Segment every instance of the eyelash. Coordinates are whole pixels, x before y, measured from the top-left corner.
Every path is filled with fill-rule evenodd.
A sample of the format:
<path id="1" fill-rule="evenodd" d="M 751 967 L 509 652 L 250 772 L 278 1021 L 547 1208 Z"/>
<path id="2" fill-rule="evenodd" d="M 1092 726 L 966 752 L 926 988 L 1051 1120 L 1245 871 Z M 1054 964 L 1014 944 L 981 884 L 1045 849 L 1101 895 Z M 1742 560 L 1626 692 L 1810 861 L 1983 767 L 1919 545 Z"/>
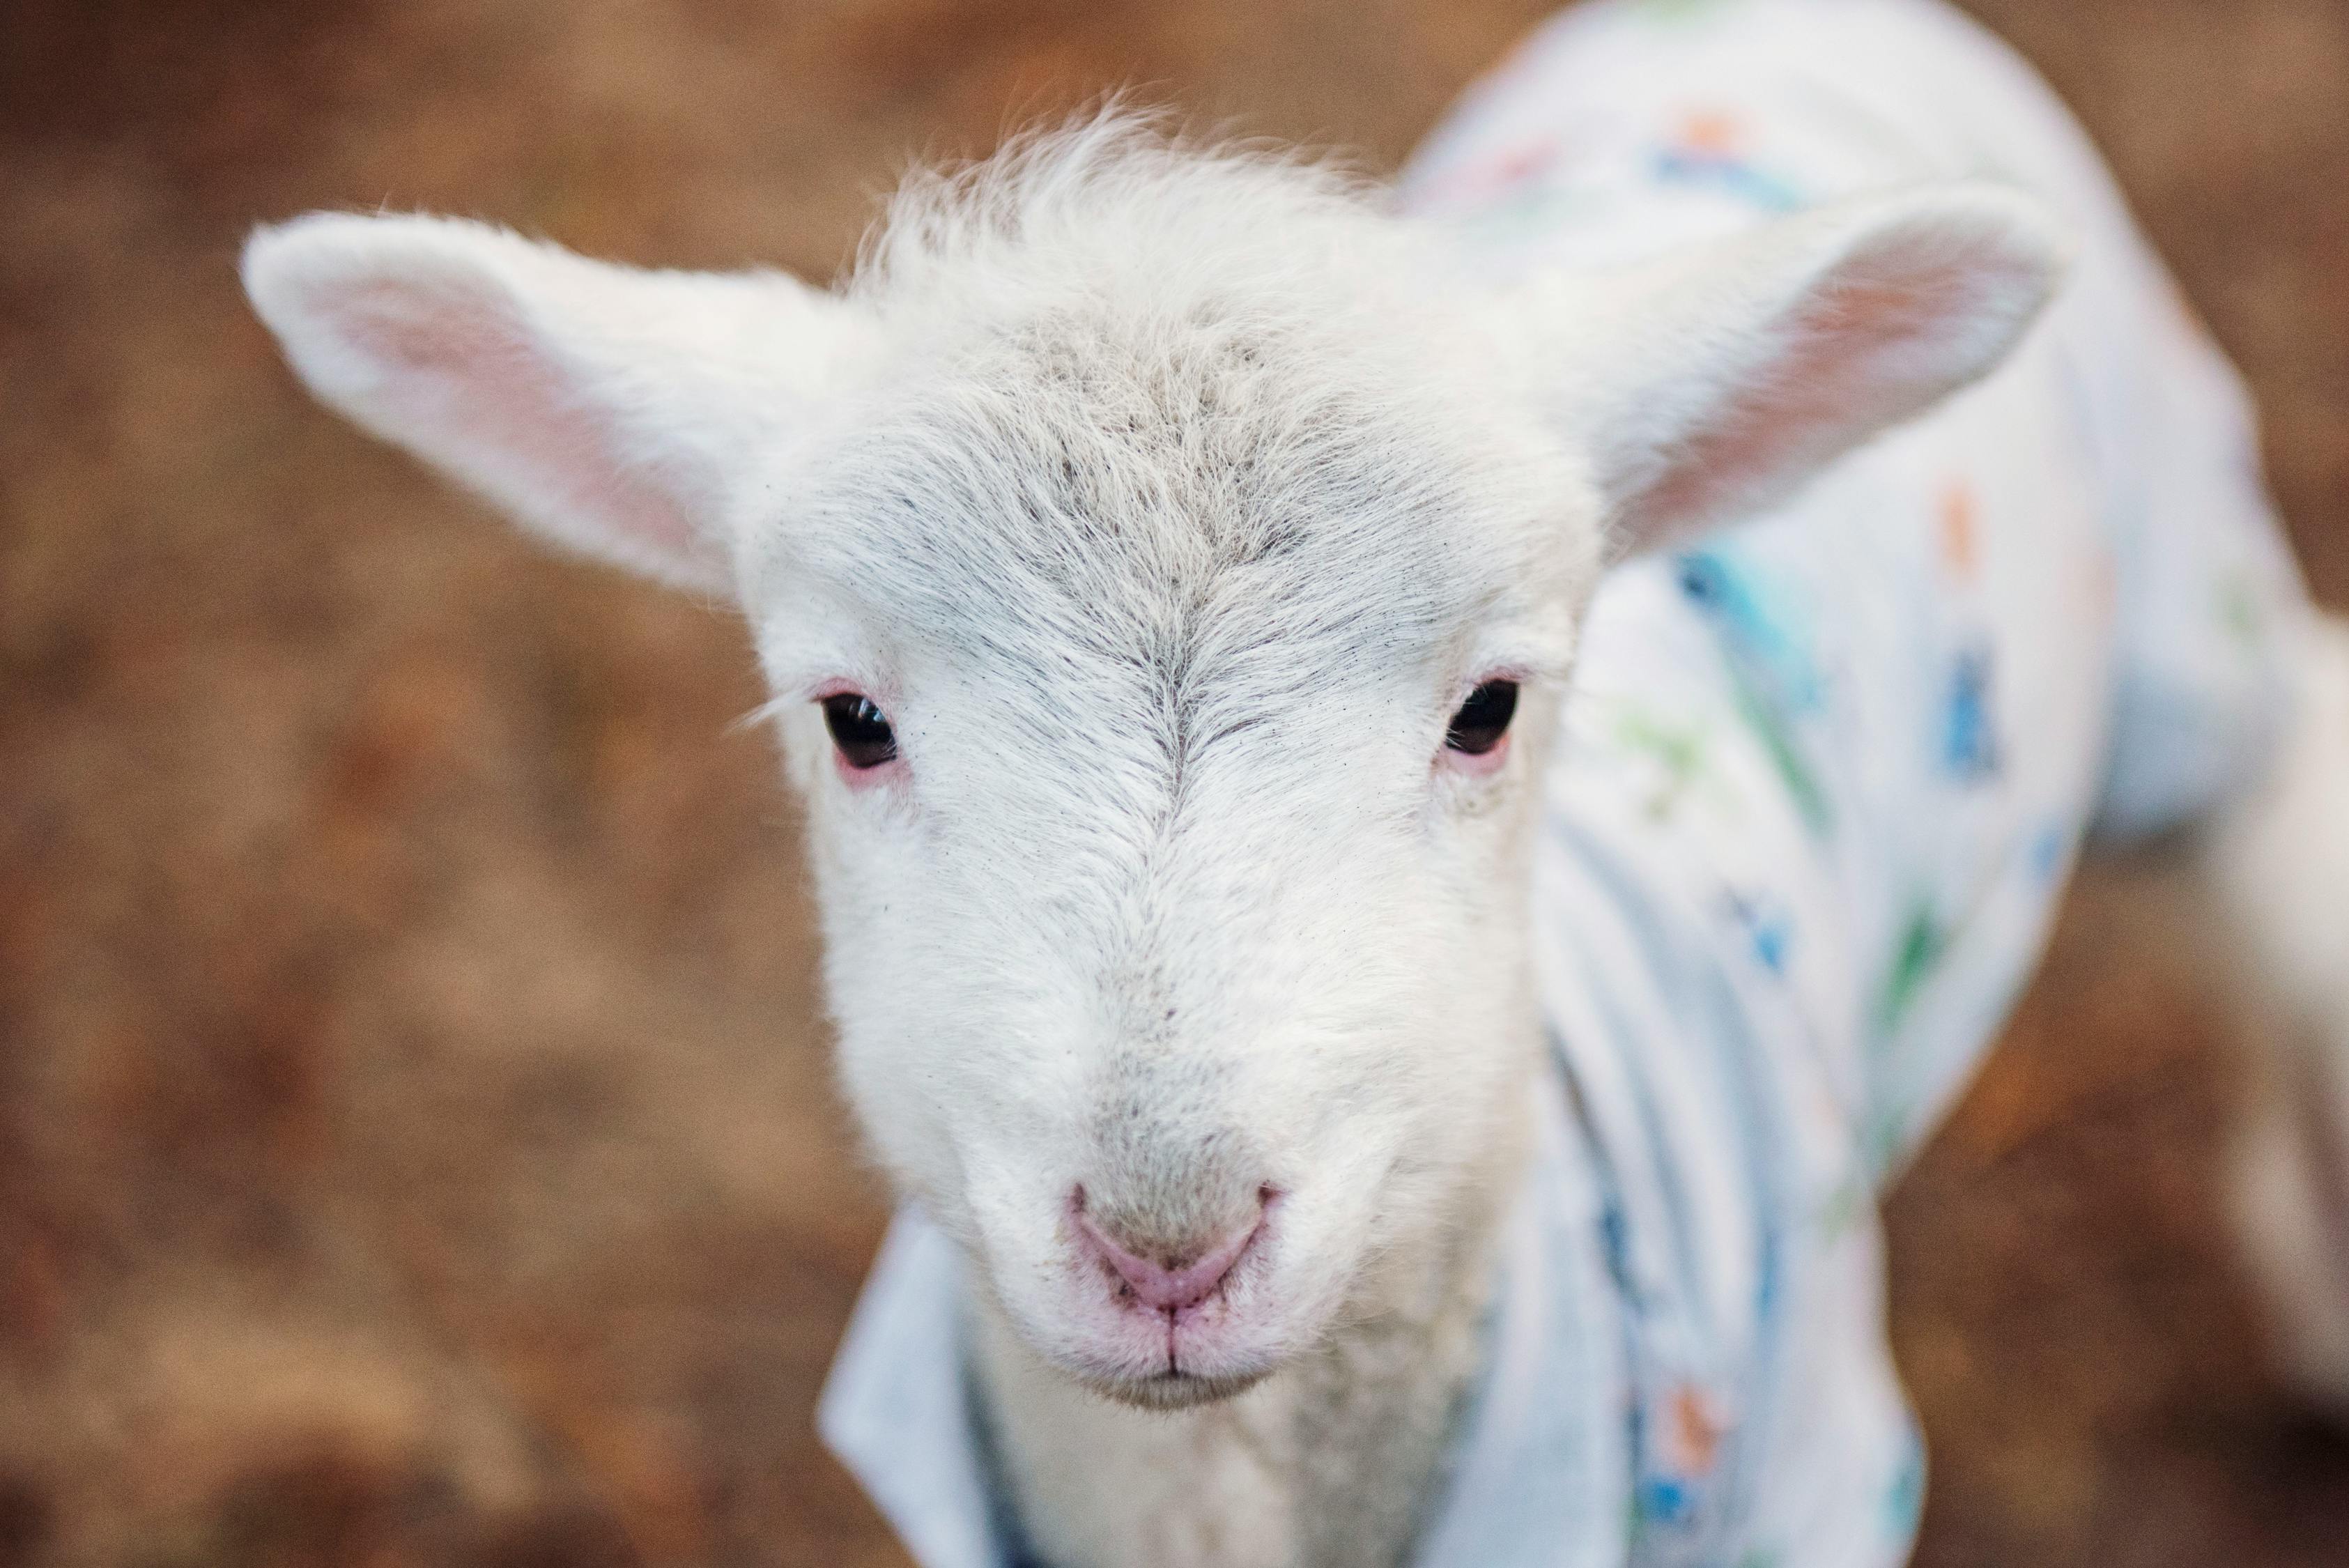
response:
<path id="1" fill-rule="evenodd" d="M 1468 758 L 1484 758 L 1495 753 L 1505 742 L 1518 704 L 1519 683 L 1511 678 L 1496 677 L 1479 683 L 1455 711 L 1446 731 L 1445 748 Z"/>

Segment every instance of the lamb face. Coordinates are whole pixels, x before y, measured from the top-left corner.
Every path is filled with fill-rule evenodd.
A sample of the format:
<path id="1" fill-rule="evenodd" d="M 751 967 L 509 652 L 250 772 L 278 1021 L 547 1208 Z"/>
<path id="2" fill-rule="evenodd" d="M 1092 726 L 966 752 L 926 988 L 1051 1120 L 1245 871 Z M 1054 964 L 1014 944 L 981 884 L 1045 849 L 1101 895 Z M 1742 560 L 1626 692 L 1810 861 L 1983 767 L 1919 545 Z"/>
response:
<path id="1" fill-rule="evenodd" d="M 1429 1277 L 1501 1178 L 1534 1032 L 1521 908 L 1536 771 L 1601 557 L 1757 506 L 1837 453 L 1996 364 L 2053 288 L 2059 248 L 2021 199 L 1979 188 L 1903 193 L 1805 217 L 1632 278 L 1543 278 L 1483 294 L 1458 282 L 1440 246 L 1331 178 L 1260 159 L 1183 153 L 1109 120 L 1033 143 L 962 182 L 916 182 L 836 296 L 774 277 L 629 273 L 477 226 L 427 219 L 308 218 L 254 238 L 247 288 L 315 390 L 563 541 L 736 599 L 754 628 L 791 771 L 806 794 L 848 1096 L 886 1167 L 968 1249 L 977 1278 L 1037 1352 L 1093 1386 L 1137 1401 L 1183 1404 L 1245 1386 L 1350 1313 L 1376 1313 Z"/>
<path id="2" fill-rule="evenodd" d="M 1596 503 L 1553 441 L 1440 347 L 1389 326 L 1368 349 L 1348 343 L 1352 302 L 1273 324 L 1247 303 L 1137 315 L 1088 302 L 965 328 L 951 348 L 914 353 L 868 392 L 850 433 L 776 483 L 749 596 L 794 771 L 809 797 L 832 996 L 849 1093 L 889 1168 L 971 1251 L 998 1300 L 1040 1352 L 1105 1390 L 1163 1401 L 1225 1391 L 1268 1370 L 1349 1301 L 1368 1259 L 1421 1262 L 1503 1130 L 1530 1057 L 1520 836 L 1576 603 L 1596 573 Z M 892 727 L 895 756 L 856 768 L 810 698 L 867 697 Z M 1480 688 L 1475 721 L 1524 694 L 1498 736 L 1451 728 Z"/>

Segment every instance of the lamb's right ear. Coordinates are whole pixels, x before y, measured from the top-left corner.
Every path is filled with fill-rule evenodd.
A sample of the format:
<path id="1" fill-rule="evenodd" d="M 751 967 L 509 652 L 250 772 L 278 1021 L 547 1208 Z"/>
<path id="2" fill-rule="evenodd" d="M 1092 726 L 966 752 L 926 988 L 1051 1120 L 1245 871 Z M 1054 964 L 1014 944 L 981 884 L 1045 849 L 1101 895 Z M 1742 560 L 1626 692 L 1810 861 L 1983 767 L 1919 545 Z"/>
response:
<path id="1" fill-rule="evenodd" d="M 245 247 L 242 277 L 255 308 L 312 391 L 357 422 L 455 476 L 552 538 L 685 587 L 724 592 L 731 584 L 731 544 L 719 535 L 728 485 L 819 396 L 853 332 L 848 306 L 781 275 L 647 272 L 601 264 L 486 225 L 429 217 L 315 214 L 256 232 Z"/>
<path id="2" fill-rule="evenodd" d="M 1611 548 L 1619 555 L 1663 546 L 1771 504 L 1834 458 L 1992 371 L 2023 337 L 2064 277 L 2070 246 L 2053 217 L 2032 198 L 1998 185 L 1962 182 L 1868 195 L 1803 213 L 1627 274 L 1600 277 L 1559 274 L 1536 279 L 1513 301 L 1551 416 L 1588 461 L 1608 513 Z"/>

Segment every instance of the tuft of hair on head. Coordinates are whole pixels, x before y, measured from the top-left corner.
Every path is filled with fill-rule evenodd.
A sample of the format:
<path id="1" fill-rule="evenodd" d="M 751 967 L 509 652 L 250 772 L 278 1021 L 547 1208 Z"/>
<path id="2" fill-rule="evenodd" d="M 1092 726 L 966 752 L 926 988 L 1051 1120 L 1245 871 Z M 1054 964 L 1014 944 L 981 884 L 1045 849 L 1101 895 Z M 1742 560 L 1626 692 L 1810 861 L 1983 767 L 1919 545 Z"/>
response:
<path id="1" fill-rule="evenodd" d="M 1002 322 L 1045 310 L 1112 303 L 1133 319 L 1181 320 L 1200 311 L 1251 313 L 1269 327 L 1288 310 L 1331 303 L 1346 289 L 1388 300 L 1430 275 L 1429 252 L 1410 225 L 1396 223 L 1386 189 L 1339 158 L 1251 140 L 1186 133 L 1166 114 L 1114 99 L 1060 123 L 1016 133 L 985 160 L 909 171 L 864 239 L 842 292 L 875 317 L 959 336 L 957 327 Z"/>
<path id="2" fill-rule="evenodd" d="M 1164 260 L 1195 249 L 1203 236 L 1246 228 L 1247 221 L 1319 219 L 1350 223 L 1381 204 L 1382 189 L 1337 158 L 1266 140 L 1188 133 L 1166 109 L 1141 107 L 1114 95 L 1061 121 L 1015 132 L 985 158 L 909 168 L 860 244 L 849 287 L 867 299 L 917 290 L 938 278 L 984 269 L 1010 252 L 1097 251 L 1108 237 L 1167 242 L 1133 254 Z"/>

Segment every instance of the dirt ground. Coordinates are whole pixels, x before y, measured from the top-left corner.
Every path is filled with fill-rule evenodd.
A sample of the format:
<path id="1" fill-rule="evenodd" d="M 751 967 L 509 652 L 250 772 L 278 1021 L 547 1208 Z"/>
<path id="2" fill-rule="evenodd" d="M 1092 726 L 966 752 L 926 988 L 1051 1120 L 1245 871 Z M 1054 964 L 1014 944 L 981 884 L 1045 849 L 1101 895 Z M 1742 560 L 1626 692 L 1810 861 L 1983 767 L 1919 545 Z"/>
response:
<path id="1" fill-rule="evenodd" d="M 740 630 L 718 615 L 592 567 L 551 560 L 303 400 L 238 301 L 230 265 L 247 225 L 315 205 L 426 207 L 494 217 L 603 254 L 679 265 L 770 260 L 827 276 L 908 153 L 984 151 L 1005 126 L 1123 81 L 1245 130 L 1350 145 L 1389 163 L 1544 5 L 1512 0 L 0 0 L 0 1566 L 898 1564 L 900 1552 L 812 1435 L 811 1403 L 885 1212 L 829 1088 L 793 818 L 762 737 L 729 728 L 759 698 Z M 1935 1451 L 1922 1562 L 1932 1565 L 2349 1564 L 2349 1447 L 2300 1420 L 2260 1371 L 2256 1329 L 2210 1220 L 2228 1061 L 2181 938 L 2137 877 L 2101 872 L 2080 891 L 2044 976 L 1964 1109 L 1892 1199 L 1897 1340 Z M 2349 11 L 2342 0 L 1977 0 L 2075 103 L 2264 406 L 2274 483 L 2321 593 L 2349 600 Z"/>

